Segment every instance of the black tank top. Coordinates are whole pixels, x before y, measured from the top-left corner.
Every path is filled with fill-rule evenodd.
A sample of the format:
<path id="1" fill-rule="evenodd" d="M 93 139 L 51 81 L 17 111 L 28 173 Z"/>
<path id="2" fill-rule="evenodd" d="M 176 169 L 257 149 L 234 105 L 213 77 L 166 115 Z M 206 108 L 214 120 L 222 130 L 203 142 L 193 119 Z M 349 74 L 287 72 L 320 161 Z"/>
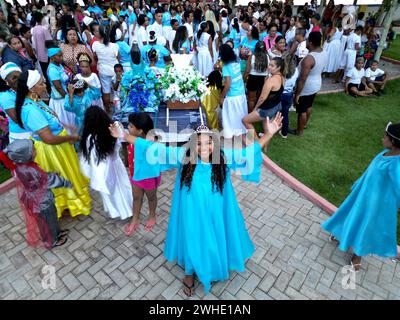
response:
<path id="1" fill-rule="evenodd" d="M 277 106 L 281 101 L 281 96 L 283 92 L 284 88 L 283 84 L 281 84 L 281 86 L 279 90 L 275 91 L 270 91 L 269 95 L 265 101 L 258 107 L 263 110 L 271 109 Z"/>

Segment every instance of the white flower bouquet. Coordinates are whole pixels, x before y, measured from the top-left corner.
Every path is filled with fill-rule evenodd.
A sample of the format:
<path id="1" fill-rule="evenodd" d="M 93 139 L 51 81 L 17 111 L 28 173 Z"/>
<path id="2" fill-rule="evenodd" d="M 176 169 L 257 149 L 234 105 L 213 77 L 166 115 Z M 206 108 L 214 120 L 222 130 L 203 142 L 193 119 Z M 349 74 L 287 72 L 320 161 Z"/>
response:
<path id="1" fill-rule="evenodd" d="M 164 99 L 173 102 L 189 103 L 191 101 L 201 101 L 202 99 L 209 91 L 207 87 L 207 82 L 195 68 L 191 66 L 180 67 L 168 66 L 166 69 L 165 73 L 160 79 L 164 92 Z"/>

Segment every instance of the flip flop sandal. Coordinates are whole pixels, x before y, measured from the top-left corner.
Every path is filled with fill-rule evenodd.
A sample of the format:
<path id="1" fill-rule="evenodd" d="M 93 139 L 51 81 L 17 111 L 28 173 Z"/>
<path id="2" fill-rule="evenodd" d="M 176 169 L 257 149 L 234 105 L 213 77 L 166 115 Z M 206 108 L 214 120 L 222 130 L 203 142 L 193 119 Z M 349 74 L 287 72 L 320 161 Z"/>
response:
<path id="1" fill-rule="evenodd" d="M 129 225 L 125 226 L 124 231 L 125 235 L 128 236 L 132 235 L 133 233 L 139 229 L 140 223 L 135 223 L 137 224 L 127 224 Z"/>
<path id="2" fill-rule="evenodd" d="M 145 231 L 147 232 L 151 232 L 153 228 L 156 223 L 156 218 L 152 219 L 147 220 L 145 227 Z"/>
<path id="3" fill-rule="evenodd" d="M 353 264 L 352 260 L 351 263 L 351 267 L 353 271 L 354 269 L 354 272 L 359 272 L 361 269 L 361 263 L 357 264 Z"/>
<path id="4" fill-rule="evenodd" d="M 60 230 L 59 237 L 61 237 L 69 234 L 69 229 L 64 229 L 66 230 Z"/>
<path id="5" fill-rule="evenodd" d="M 193 277 L 193 282 L 192 286 L 190 286 L 187 284 L 186 284 L 184 280 L 182 280 L 183 286 L 184 284 L 184 289 L 190 290 L 189 291 L 190 292 L 192 293 L 190 294 L 186 293 L 189 292 L 185 290 L 183 290 L 184 294 L 188 297 L 192 297 L 194 294 L 195 283 L 195 279 Z"/>
<path id="6" fill-rule="evenodd" d="M 55 244 L 54 243 L 53 248 L 56 247 L 62 246 L 63 245 L 67 242 L 68 238 L 66 236 L 65 238 L 59 237 L 59 238 Z"/>

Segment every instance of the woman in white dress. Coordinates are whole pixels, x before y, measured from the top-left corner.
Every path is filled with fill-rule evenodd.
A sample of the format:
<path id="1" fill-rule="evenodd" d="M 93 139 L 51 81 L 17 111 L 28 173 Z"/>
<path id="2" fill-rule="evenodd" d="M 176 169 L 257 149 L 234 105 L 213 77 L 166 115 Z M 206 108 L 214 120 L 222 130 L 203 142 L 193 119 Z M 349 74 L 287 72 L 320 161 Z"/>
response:
<path id="1" fill-rule="evenodd" d="M 325 68 L 323 72 L 332 73 L 336 72 L 339 68 L 342 56 L 343 51 L 341 51 L 342 48 L 341 39 L 343 32 L 336 27 L 333 27 L 328 34 L 326 42 L 324 44 L 323 49 L 327 54 L 328 58 L 328 62 Z"/>
<path id="2" fill-rule="evenodd" d="M 120 141 L 110 136 L 109 126 L 113 123 L 104 110 L 96 106 L 92 106 L 85 111 L 85 119 L 80 143 L 82 150 L 82 154 L 80 157 L 80 165 L 82 173 L 90 179 L 90 187 L 100 193 L 103 203 L 105 212 L 112 218 L 119 218 L 123 220 L 132 216 L 133 199 L 131 186 L 129 177 L 122 161 L 119 156 L 119 151 L 121 146 Z"/>
<path id="3" fill-rule="evenodd" d="M 207 21 L 208 31 L 207 33 L 211 35 L 212 41 L 213 59 L 213 65 L 218 61 L 218 57 L 219 41 L 219 37 L 217 32 L 216 34 L 212 21 Z"/>
<path id="4" fill-rule="evenodd" d="M 213 43 L 212 38 L 208 32 L 209 28 L 207 22 L 202 22 L 199 27 L 199 30 L 196 36 L 195 46 L 196 54 L 197 52 L 196 66 L 199 71 L 202 75 L 202 76 L 206 77 L 212 72 L 213 68 Z"/>

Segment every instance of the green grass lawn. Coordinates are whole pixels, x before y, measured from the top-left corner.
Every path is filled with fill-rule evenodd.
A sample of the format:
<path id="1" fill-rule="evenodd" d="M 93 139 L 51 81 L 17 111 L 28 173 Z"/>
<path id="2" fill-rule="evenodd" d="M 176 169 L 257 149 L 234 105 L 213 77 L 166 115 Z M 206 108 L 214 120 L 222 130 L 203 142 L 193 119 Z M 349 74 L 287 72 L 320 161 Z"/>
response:
<path id="1" fill-rule="evenodd" d="M 4 168 L 0 163 L 0 184 L 5 181 L 9 179 L 11 176 L 10 171 L 5 169 Z"/>
<path id="2" fill-rule="evenodd" d="M 352 185 L 367 167 L 370 162 L 379 152 L 383 150 L 382 143 L 385 127 L 389 121 L 400 122 L 400 90 L 400 80 L 395 80 L 388 83 L 383 96 L 379 97 L 374 96 L 366 98 L 354 98 L 341 93 L 316 96 L 312 117 L 303 137 L 289 135 L 288 139 L 284 140 L 278 134 L 271 142 L 267 154 L 271 159 L 296 178 L 335 205 L 339 206 L 349 193 Z M 295 113 L 291 112 L 290 117 L 291 128 L 295 128 L 297 120 Z"/>
<path id="3" fill-rule="evenodd" d="M 386 57 L 400 61 L 400 36 L 398 36 L 391 44 L 389 49 L 382 52 L 382 56 Z"/>

